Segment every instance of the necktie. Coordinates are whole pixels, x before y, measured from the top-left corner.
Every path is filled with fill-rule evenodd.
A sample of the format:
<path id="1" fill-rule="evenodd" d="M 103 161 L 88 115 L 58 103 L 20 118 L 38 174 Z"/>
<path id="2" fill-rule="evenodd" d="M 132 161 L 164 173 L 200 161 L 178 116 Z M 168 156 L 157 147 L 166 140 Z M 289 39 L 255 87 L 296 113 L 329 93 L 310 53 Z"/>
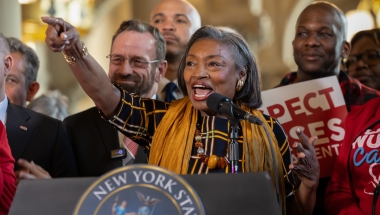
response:
<path id="1" fill-rule="evenodd" d="M 175 83 L 171 82 L 170 82 L 164 87 L 164 91 L 166 92 L 165 98 L 165 102 L 169 102 L 169 104 L 172 100 L 176 100 L 176 99 L 173 94 L 174 91 L 177 87 Z"/>
<path id="2" fill-rule="evenodd" d="M 124 145 L 127 151 L 127 157 L 122 160 L 123 167 L 124 166 L 128 164 L 132 164 L 134 162 L 136 154 L 137 154 L 138 148 L 138 144 L 137 144 L 130 139 L 126 137 L 124 137 L 123 140 Z"/>

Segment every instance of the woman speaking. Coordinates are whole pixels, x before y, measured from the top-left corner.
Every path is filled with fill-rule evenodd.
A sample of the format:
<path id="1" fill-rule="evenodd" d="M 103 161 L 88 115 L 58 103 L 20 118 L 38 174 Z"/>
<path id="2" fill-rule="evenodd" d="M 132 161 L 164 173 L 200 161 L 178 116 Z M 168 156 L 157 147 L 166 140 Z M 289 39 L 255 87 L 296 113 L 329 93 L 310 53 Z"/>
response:
<path id="1" fill-rule="evenodd" d="M 298 161 L 290 165 L 290 153 L 286 136 L 278 122 L 269 116 L 264 115 L 256 109 L 261 106 L 260 78 L 256 62 L 245 40 L 238 34 L 219 30 L 211 26 L 204 26 L 194 33 L 188 44 L 178 70 L 178 83 L 185 97 L 169 104 L 161 101 L 140 98 L 111 83 L 100 65 L 92 58 L 84 44 L 80 41 L 78 31 L 64 20 L 51 17 L 43 17 L 42 20 L 49 25 L 46 34 L 46 43 L 52 51 L 62 51 L 80 85 L 91 98 L 106 119 L 127 136 L 145 148 L 149 156 L 149 164 L 161 166 L 180 174 L 204 174 L 218 172 L 228 173 L 233 172 L 249 172 L 268 171 L 271 176 L 283 213 L 294 214 L 311 214 L 315 201 L 315 191 L 318 184 L 319 166 L 313 146 L 314 139 L 310 140 L 298 129 L 301 144 L 294 146 L 298 152 Z M 209 108 L 206 102 L 211 93 L 217 93 L 227 98 L 242 109 L 250 113 L 262 121 L 264 125 L 258 125 L 243 121 L 237 123 L 237 132 L 235 141 L 240 146 L 236 148 L 236 165 L 231 165 L 231 157 L 229 151 L 231 121 Z M 146 70 L 162 59 L 143 59 Z"/>

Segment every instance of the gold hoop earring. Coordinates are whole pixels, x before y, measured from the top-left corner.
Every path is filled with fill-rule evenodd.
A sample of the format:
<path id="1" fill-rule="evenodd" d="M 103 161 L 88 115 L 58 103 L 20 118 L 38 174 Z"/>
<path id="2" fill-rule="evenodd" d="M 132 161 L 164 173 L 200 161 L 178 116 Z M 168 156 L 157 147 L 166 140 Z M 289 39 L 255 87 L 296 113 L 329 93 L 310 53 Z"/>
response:
<path id="1" fill-rule="evenodd" d="M 244 82 L 241 78 L 240 80 L 238 80 L 236 87 L 235 91 L 236 89 L 236 92 L 242 91 L 240 90 L 243 88 Z"/>

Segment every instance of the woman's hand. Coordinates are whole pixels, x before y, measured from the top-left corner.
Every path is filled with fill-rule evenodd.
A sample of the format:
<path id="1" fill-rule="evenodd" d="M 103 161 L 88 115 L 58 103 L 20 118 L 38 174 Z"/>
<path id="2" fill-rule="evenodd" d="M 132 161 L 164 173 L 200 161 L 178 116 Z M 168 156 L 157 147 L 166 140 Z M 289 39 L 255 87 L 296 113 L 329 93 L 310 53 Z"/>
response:
<path id="1" fill-rule="evenodd" d="M 309 139 L 300 129 L 297 129 L 296 132 L 299 138 L 300 143 L 296 143 L 293 147 L 297 152 L 297 161 L 289 166 L 292 172 L 296 175 L 294 178 L 299 186 L 295 193 L 295 197 L 292 202 L 287 203 L 287 210 L 288 214 L 312 214 L 315 205 L 316 199 L 316 192 L 319 181 L 320 169 L 319 165 L 314 148 L 314 143 L 317 137 L 313 137 Z"/>
<path id="2" fill-rule="evenodd" d="M 72 45 L 73 44 L 77 42 L 80 42 L 78 30 L 70 24 L 66 22 L 62 19 L 61 18 L 49 17 L 41 17 L 41 19 L 44 23 L 48 24 L 48 27 L 45 34 L 46 34 L 45 42 L 50 49 L 55 52 L 61 52 L 61 51 L 69 49 Z"/>

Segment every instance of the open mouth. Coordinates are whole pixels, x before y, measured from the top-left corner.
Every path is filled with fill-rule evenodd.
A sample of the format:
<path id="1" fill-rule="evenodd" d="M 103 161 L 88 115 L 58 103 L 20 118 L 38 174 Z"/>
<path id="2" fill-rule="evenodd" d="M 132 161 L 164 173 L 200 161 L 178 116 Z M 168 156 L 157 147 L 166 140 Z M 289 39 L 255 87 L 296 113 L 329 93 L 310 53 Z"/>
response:
<path id="1" fill-rule="evenodd" d="M 194 91 L 194 97 L 198 99 L 203 99 L 208 97 L 213 91 L 214 90 L 210 87 L 204 85 L 198 84 L 197 84 L 192 87 L 192 88 Z"/>

